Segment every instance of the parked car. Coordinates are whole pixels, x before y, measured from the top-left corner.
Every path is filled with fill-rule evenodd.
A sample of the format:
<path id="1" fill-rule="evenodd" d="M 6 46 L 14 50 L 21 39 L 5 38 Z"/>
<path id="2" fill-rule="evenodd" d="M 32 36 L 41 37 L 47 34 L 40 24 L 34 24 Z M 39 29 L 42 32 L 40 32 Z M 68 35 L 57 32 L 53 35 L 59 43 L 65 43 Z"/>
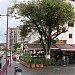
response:
<path id="1" fill-rule="evenodd" d="M 15 62 L 15 60 L 19 60 L 19 56 L 21 55 L 15 54 L 12 56 L 13 61 L 14 60 Z"/>
<path id="2" fill-rule="evenodd" d="M 10 53 L 8 51 L 7 56 L 10 57 Z"/>
<path id="3" fill-rule="evenodd" d="M 0 51 L 0 54 L 4 54 L 4 51 Z"/>
<path id="4" fill-rule="evenodd" d="M 0 57 L 3 57 L 4 53 L 4 51 L 0 51 Z"/>

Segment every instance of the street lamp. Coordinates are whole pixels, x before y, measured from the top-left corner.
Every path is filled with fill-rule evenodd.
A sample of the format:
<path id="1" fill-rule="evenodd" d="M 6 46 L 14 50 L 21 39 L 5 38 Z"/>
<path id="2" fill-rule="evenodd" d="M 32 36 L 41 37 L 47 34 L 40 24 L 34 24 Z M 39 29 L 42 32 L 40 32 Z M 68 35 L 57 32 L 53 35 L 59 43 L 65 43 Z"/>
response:
<path id="1" fill-rule="evenodd" d="M 8 57 L 7 59 L 8 46 L 8 19 L 9 13 L 9 9 L 11 9 L 9 6 L 7 9 L 7 14 L 5 15 L 0 15 L 1 16 L 7 16 L 7 20 L 6 29 L 6 75 L 7 75 L 7 66 L 8 62 L 7 64 L 8 59 L 7 61 Z M 10 68 L 11 66 L 11 50 L 10 52 Z M 14 19 L 19 19 L 21 17 L 12 16 L 16 18 Z"/>
<path id="2" fill-rule="evenodd" d="M 7 59 L 9 58 L 7 58 L 8 46 L 8 15 L 9 17 L 8 12 L 8 7 L 7 9 L 7 14 L 5 15 L 0 15 L 1 16 L 7 16 L 7 20 L 6 29 L 6 75 L 7 75 Z"/>
<path id="3" fill-rule="evenodd" d="M 6 32 L 6 75 L 7 75 L 7 58 L 8 46 L 8 15 L 9 17 L 8 12 L 8 7 L 7 10 L 7 21 Z"/>

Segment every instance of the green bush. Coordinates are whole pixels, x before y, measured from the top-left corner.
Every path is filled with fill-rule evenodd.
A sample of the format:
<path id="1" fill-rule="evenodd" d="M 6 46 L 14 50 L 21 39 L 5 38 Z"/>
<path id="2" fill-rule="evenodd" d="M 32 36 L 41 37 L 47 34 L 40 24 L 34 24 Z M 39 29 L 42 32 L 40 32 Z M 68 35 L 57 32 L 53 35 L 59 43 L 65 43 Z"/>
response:
<path id="1" fill-rule="evenodd" d="M 41 58 L 39 59 L 40 63 L 41 64 L 45 64 L 45 58 Z"/>
<path id="2" fill-rule="evenodd" d="M 49 59 L 45 59 L 45 64 L 48 65 L 55 65 L 55 59 L 53 58 Z"/>
<path id="3" fill-rule="evenodd" d="M 31 55 L 29 51 L 27 51 L 25 55 L 23 56 L 25 56 L 24 59 L 25 62 L 29 62 L 30 64 L 31 58 L 30 57 Z"/>
<path id="4" fill-rule="evenodd" d="M 24 58 L 19 59 L 22 61 L 24 61 Z"/>
<path id="5" fill-rule="evenodd" d="M 35 61 L 36 60 L 32 59 L 30 61 L 31 65 L 33 63 L 35 63 Z"/>

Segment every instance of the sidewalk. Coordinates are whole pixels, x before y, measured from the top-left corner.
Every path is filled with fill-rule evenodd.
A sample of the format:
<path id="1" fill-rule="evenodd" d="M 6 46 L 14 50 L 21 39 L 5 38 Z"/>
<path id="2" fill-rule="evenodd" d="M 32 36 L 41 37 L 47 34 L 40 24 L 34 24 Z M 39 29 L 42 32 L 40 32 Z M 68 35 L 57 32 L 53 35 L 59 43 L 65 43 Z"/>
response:
<path id="1" fill-rule="evenodd" d="M 13 62 L 11 65 L 11 67 L 10 67 L 10 63 L 7 69 L 7 75 L 14 75 L 14 69 L 15 67 L 19 67 L 18 63 L 17 65 L 18 62 Z M 3 74 L 6 75 L 6 72 Z"/>
<path id="2" fill-rule="evenodd" d="M 7 75 L 14 75 L 14 67 L 19 67 L 17 68 L 22 69 L 22 75 L 75 75 L 75 64 L 73 64 L 65 66 L 46 66 L 43 68 L 27 68 L 17 62 L 13 62 L 11 68 L 9 64 L 8 69 Z M 7 73 L 3 74 L 6 75 L 6 74 Z"/>

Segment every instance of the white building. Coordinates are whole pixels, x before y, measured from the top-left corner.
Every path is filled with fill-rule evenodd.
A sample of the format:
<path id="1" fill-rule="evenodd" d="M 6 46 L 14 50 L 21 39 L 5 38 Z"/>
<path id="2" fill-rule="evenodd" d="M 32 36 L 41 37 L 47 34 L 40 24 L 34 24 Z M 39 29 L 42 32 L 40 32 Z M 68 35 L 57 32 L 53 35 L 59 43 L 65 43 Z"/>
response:
<path id="1" fill-rule="evenodd" d="M 71 26 L 69 26 L 68 31 L 66 33 L 62 33 L 62 34 L 58 36 L 59 40 L 66 40 L 66 43 L 69 44 L 75 44 L 75 23 Z M 74 8 L 75 8 L 75 0 L 65 0 L 70 3 L 71 3 Z M 75 12 L 75 9 L 74 10 Z"/>

